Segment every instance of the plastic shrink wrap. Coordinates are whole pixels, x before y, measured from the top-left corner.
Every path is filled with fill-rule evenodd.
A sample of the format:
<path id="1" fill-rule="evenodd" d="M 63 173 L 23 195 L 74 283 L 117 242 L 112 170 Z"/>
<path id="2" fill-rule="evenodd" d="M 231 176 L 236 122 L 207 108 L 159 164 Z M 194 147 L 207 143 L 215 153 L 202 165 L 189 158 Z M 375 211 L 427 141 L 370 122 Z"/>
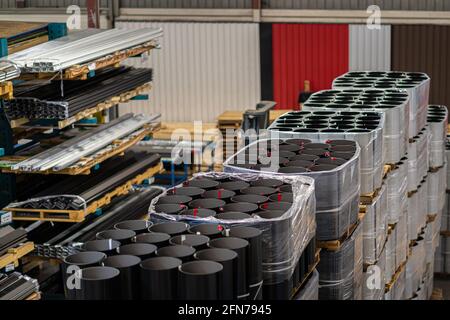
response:
<path id="1" fill-rule="evenodd" d="M 298 175 L 314 178 L 315 186 L 317 232 L 316 239 L 322 241 L 338 239 L 347 232 L 352 225 L 357 222 L 359 209 L 359 184 L 360 180 L 359 169 L 359 160 L 360 150 L 357 145 L 352 157 L 345 164 L 329 170 L 327 166 L 321 166 L 326 170 L 320 171 L 310 171 L 304 170 L 300 173 L 287 173 L 279 172 L 278 159 L 273 152 L 269 158 L 271 164 L 276 164 L 273 168 L 269 167 L 261 169 L 259 165 L 248 165 L 248 159 L 249 155 L 254 155 L 255 163 L 257 160 L 257 155 L 261 154 L 261 148 L 266 149 L 269 147 L 273 149 L 281 144 L 286 140 L 274 139 L 270 140 L 260 140 L 249 145 L 228 159 L 224 164 L 224 172 L 237 173 L 259 174 L 263 170 L 276 171 L 271 174 L 276 177 L 294 177 Z M 318 139 L 311 139 L 313 143 L 326 142 L 316 137 Z"/>
<path id="2" fill-rule="evenodd" d="M 384 247 L 376 263 L 367 267 L 363 274 L 363 281 L 362 285 L 363 291 L 363 300 L 384 300 L 385 287 L 386 283 L 386 250 Z"/>
<path id="3" fill-rule="evenodd" d="M 394 168 L 389 173 L 386 179 L 387 215 L 389 224 L 394 224 L 398 222 L 400 216 L 406 211 L 408 207 L 407 188 L 407 180 L 408 172 L 407 159 L 403 158 L 400 162 L 396 164 Z"/>
<path id="4" fill-rule="evenodd" d="M 430 168 L 438 168 L 444 165 L 446 159 L 445 154 L 445 149 L 447 132 L 448 120 L 448 112 L 447 107 L 443 106 L 434 105 L 430 105 L 428 108 L 428 114 L 427 123 L 428 129 L 430 133 L 429 152 L 429 164 Z"/>
<path id="5" fill-rule="evenodd" d="M 417 190 L 419 185 L 424 177 L 426 176 L 429 168 L 429 164 L 428 162 L 429 158 L 428 154 L 429 138 L 429 132 L 427 128 L 423 128 L 419 133 L 419 134 L 412 139 L 408 146 L 408 192 L 412 192 Z"/>
<path id="6" fill-rule="evenodd" d="M 272 138 L 297 139 L 309 139 L 314 141 L 343 140 L 341 139 L 356 141 L 361 149 L 360 154 L 361 190 L 361 194 L 365 194 L 370 193 L 380 188 L 382 183 L 383 169 L 384 160 L 383 157 L 383 136 L 385 121 L 385 116 L 383 112 L 367 111 L 359 111 L 353 110 L 350 112 L 342 111 L 327 110 L 323 111 L 310 111 L 290 112 L 277 119 L 268 129 Z"/>
<path id="7" fill-rule="evenodd" d="M 418 134 L 421 129 L 425 127 L 427 116 L 427 107 L 429 103 L 429 96 L 431 79 L 424 73 L 412 72 L 384 71 L 357 71 L 355 72 L 349 72 L 335 79 L 333 83 L 333 89 L 382 89 L 386 90 L 393 89 L 406 90 L 410 96 L 409 129 L 409 133 L 408 137 L 412 138 Z"/>
<path id="8" fill-rule="evenodd" d="M 167 191 L 152 201 L 149 211 L 150 220 L 156 223 L 167 221 L 181 221 L 190 225 L 205 224 L 218 224 L 227 228 L 238 226 L 248 226 L 260 229 L 263 233 L 263 275 L 264 285 L 278 284 L 289 281 L 292 277 L 298 261 L 307 246 L 315 236 L 316 229 L 315 212 L 314 179 L 302 176 L 283 176 L 264 173 L 242 174 L 214 172 L 195 174 L 195 179 L 202 179 L 225 180 L 230 178 L 248 182 L 255 181 L 261 178 L 270 179 L 277 179 L 292 185 L 293 197 L 293 203 L 289 210 L 281 217 L 276 219 L 264 219 L 256 215 L 248 219 L 238 220 L 223 220 L 212 217 L 203 218 L 186 215 L 172 215 L 161 212 L 157 214 L 155 207 L 160 198 L 167 195 Z"/>
<path id="9" fill-rule="evenodd" d="M 319 273 L 315 270 L 314 270 L 311 276 L 308 280 L 304 287 L 303 287 L 295 297 L 294 300 L 318 300 L 319 298 Z"/>
<path id="10" fill-rule="evenodd" d="M 386 188 L 383 186 L 373 201 L 371 205 L 365 205 L 365 214 L 363 220 L 363 237 L 364 241 L 363 250 L 363 262 L 370 265 L 375 263 L 378 261 L 384 247 L 386 241 L 388 230 L 388 223 L 386 213 Z"/>
<path id="11" fill-rule="evenodd" d="M 363 246 L 362 225 L 360 224 L 353 232 L 348 239 L 343 242 L 338 250 L 332 250 L 322 249 L 321 254 L 321 260 L 318 266 L 318 270 L 320 277 L 319 296 L 319 300 L 362 300 L 363 272 Z"/>
<path id="12" fill-rule="evenodd" d="M 336 89 L 334 90 L 326 90 L 313 94 L 303 106 L 302 110 L 313 111 L 328 110 L 341 111 L 345 111 L 350 114 L 353 112 L 365 111 L 379 112 L 381 111 L 385 113 L 385 121 L 383 133 L 384 163 L 397 164 L 407 152 L 409 119 L 409 97 L 407 92 L 403 90 L 391 89 L 387 90 L 375 89 L 346 89 L 342 90 Z"/>

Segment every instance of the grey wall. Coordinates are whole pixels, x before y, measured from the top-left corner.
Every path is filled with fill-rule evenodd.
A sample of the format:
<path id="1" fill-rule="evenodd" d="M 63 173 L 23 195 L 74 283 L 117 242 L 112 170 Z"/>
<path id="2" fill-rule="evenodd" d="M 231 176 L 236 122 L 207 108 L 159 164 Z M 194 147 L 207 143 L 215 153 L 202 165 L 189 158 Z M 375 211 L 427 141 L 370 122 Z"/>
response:
<path id="1" fill-rule="evenodd" d="M 371 5 L 378 5 L 381 9 L 388 10 L 413 10 L 436 11 L 446 11 L 450 10 L 450 0 L 263 0 L 266 8 L 277 9 L 326 9 L 330 10 L 334 9 L 349 10 L 364 10 Z"/>
<path id="2" fill-rule="evenodd" d="M 35 7 L 58 8 L 65 8 L 71 5 L 78 5 L 81 7 L 86 7 L 86 0 L 25 0 L 25 7 Z M 16 0 L 0 0 L 0 8 L 16 8 Z M 101 7 L 108 7 L 108 0 L 100 0 Z"/>
<path id="3" fill-rule="evenodd" d="M 379 5 L 383 10 L 414 10 L 437 11 L 450 11 L 450 0 L 262 0 L 263 8 L 272 9 L 297 9 L 360 10 L 364 10 L 371 4 Z M 252 7 L 252 0 L 120 0 L 120 7 L 129 8 L 237 8 L 239 9 Z M 85 7 L 86 0 L 26 0 L 26 7 L 67 7 L 68 5 L 75 4 Z M 0 8 L 15 8 L 15 0 L 0 0 Z M 108 0 L 101 0 L 102 7 L 107 7 Z"/>
<path id="4" fill-rule="evenodd" d="M 126 8 L 232 8 L 243 9 L 252 7 L 252 0 L 120 0 L 120 6 Z"/>

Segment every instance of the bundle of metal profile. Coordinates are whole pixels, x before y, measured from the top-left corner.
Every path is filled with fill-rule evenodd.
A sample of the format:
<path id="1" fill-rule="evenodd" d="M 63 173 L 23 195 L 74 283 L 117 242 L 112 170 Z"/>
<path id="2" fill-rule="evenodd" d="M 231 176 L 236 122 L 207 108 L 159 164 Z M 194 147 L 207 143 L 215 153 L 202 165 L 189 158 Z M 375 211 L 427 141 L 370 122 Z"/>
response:
<path id="1" fill-rule="evenodd" d="M 272 138 L 297 139 L 308 139 L 316 141 L 337 140 L 352 140 L 357 142 L 361 149 L 360 159 L 361 177 L 361 194 L 367 194 L 373 192 L 381 187 L 382 181 L 384 159 L 383 150 L 383 136 L 385 121 L 385 116 L 383 112 L 367 111 L 342 111 L 327 110 L 323 111 L 311 111 L 289 112 L 278 118 L 268 129 Z"/>
<path id="2" fill-rule="evenodd" d="M 9 249 L 18 245 L 18 244 L 26 242 L 27 238 L 27 232 L 22 228 L 15 229 L 9 226 L 4 226 L 6 227 L 0 228 L 0 256 L 4 255 Z"/>
<path id="3" fill-rule="evenodd" d="M 307 176 L 315 179 L 316 216 L 317 225 L 316 236 L 318 240 L 323 241 L 340 239 L 358 219 L 360 192 L 360 148 L 354 141 L 346 140 L 327 141 L 325 136 L 323 139 L 315 139 L 259 140 L 249 145 L 228 159 L 224 164 L 224 172 L 231 172 L 253 174 L 260 172 L 270 172 L 277 176 Z"/>
<path id="4" fill-rule="evenodd" d="M 405 90 L 391 89 L 387 90 L 375 89 L 348 89 L 346 90 L 326 90 L 313 94 L 303 106 L 303 110 L 312 111 L 328 110 L 341 111 L 370 111 L 379 112 L 381 111 L 385 113 L 385 123 L 383 132 L 384 144 L 383 142 L 384 154 L 384 161 L 391 164 L 400 162 L 407 152 L 408 142 L 409 111 L 410 107 L 408 94 Z"/>
<path id="5" fill-rule="evenodd" d="M 27 276 L 21 274 L 17 272 L 8 275 L 4 274 L 0 274 L 0 300 L 24 300 L 29 297 L 34 293 L 39 292 L 39 285 L 38 281 Z"/>
<path id="6" fill-rule="evenodd" d="M 127 49 L 151 43 L 163 35 L 162 29 L 149 29 L 144 28 L 140 29 L 132 30 L 113 29 L 100 32 L 85 31 L 78 34 L 68 36 L 36 46 L 9 56 L 6 58 L 19 65 L 23 72 L 30 73 L 55 72 L 66 69 L 72 66 L 87 63 Z"/>
<path id="7" fill-rule="evenodd" d="M 17 65 L 14 64 L 9 61 L 0 61 L 0 82 L 11 80 L 20 76 L 20 70 Z"/>
<path id="8" fill-rule="evenodd" d="M 446 106 L 430 105 L 428 108 L 428 115 L 427 122 L 430 133 L 429 152 L 429 168 L 438 168 L 444 165 L 445 161 L 445 146 L 447 138 L 448 114 L 448 110 Z"/>
<path id="9" fill-rule="evenodd" d="M 395 71 L 389 72 L 361 72 L 349 72 L 335 79 L 333 85 L 333 89 L 370 89 L 372 88 L 385 90 L 394 89 L 406 90 L 410 96 L 409 131 L 408 137 L 412 138 L 418 134 L 426 125 L 427 113 L 427 107 L 429 103 L 429 96 L 431 80 L 426 73 L 408 72 L 399 72 Z"/>
<path id="10" fill-rule="evenodd" d="M 143 173 L 151 167 L 156 166 L 160 161 L 160 156 L 143 153 L 128 152 L 125 156 L 113 158 L 103 163 L 98 171 L 90 175 L 84 176 L 71 176 L 36 194 L 32 199 L 18 203 L 9 204 L 9 208 L 41 209 L 52 210 L 82 210 L 90 203 L 102 197 L 111 191 L 137 176 Z M 27 215 L 27 213 L 22 214 Z"/>
<path id="11" fill-rule="evenodd" d="M 266 175 L 262 173 L 243 174 L 211 172 L 199 174 L 183 186 L 171 189 L 153 201 L 150 208 L 150 218 L 154 224 L 149 230 L 153 232 L 161 232 L 176 236 L 188 232 L 192 235 L 201 234 L 210 238 L 209 248 L 234 250 L 238 255 L 238 270 L 231 273 L 237 283 L 234 291 L 227 299 L 256 300 L 262 298 L 270 300 L 289 300 L 293 292 L 305 279 L 316 258 L 315 233 L 316 227 L 314 211 L 314 195 L 313 178 L 299 176 L 295 177 Z M 234 281 L 225 281 L 227 286 Z M 205 256 L 200 260 L 210 260 Z"/>
<path id="12" fill-rule="evenodd" d="M 15 88 L 15 98 L 5 101 L 5 110 L 7 115 L 10 119 L 14 119 L 24 117 L 30 119 L 54 119 L 63 120 L 75 115 L 84 110 L 95 106 L 114 97 L 130 91 L 147 83 L 152 81 L 152 69 L 136 69 L 128 67 L 122 67 L 122 68 L 105 71 L 90 79 L 85 81 L 66 81 L 63 85 L 57 80 L 41 85 L 30 86 L 26 85 Z"/>
<path id="13" fill-rule="evenodd" d="M 145 125 L 155 121 L 159 116 L 152 116 L 128 114 L 90 131 L 85 134 L 67 141 L 23 161 L 11 167 L 12 170 L 28 171 L 45 171 L 49 170 L 58 171 L 62 170 L 74 164 L 82 158 L 93 154 L 99 150 L 109 145 L 114 141 L 130 134 L 140 129 Z"/>
<path id="14" fill-rule="evenodd" d="M 73 225 L 49 239 L 45 240 L 45 244 L 39 244 L 35 245 L 35 255 L 43 257 L 62 259 L 79 251 L 79 247 L 75 244 L 83 243 L 95 239 L 96 234 L 101 231 L 111 229 L 119 222 L 141 218 L 147 213 L 151 202 L 154 198 L 161 194 L 162 190 L 158 188 L 143 188 L 123 197 L 119 198 L 110 206 L 104 209 L 102 215 L 98 217 L 94 217 L 88 221 Z M 41 227 L 32 234 L 40 232 L 45 227 Z M 50 225 L 48 222 L 44 224 Z"/>

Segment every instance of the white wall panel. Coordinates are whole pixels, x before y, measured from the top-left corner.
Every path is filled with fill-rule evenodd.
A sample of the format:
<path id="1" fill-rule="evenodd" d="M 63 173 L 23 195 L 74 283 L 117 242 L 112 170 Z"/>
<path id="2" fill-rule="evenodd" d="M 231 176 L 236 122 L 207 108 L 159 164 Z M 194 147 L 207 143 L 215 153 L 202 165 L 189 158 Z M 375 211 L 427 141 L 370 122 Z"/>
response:
<path id="1" fill-rule="evenodd" d="M 349 53 L 349 66 L 350 70 L 372 70 L 376 71 L 383 70 L 390 70 L 391 66 L 391 25 L 385 25 L 380 27 L 382 28 L 378 30 L 376 29 L 372 30 L 368 29 L 366 25 L 349 25 L 349 44 L 350 48 Z"/>
<path id="2" fill-rule="evenodd" d="M 153 50 L 147 62 L 141 58 L 130 59 L 133 66 L 150 67 L 154 69 L 154 79 L 149 101 L 135 101 L 120 107 L 121 113 L 128 112 L 161 113 L 164 121 L 190 121 L 199 120 L 213 122 L 219 114 L 226 110 L 242 110 L 254 107 L 260 99 L 259 28 L 257 24 L 243 23 L 175 23 L 157 22 L 153 23 L 137 22 L 119 22 L 117 28 L 162 27 L 165 35 L 161 41 L 162 50 Z"/>

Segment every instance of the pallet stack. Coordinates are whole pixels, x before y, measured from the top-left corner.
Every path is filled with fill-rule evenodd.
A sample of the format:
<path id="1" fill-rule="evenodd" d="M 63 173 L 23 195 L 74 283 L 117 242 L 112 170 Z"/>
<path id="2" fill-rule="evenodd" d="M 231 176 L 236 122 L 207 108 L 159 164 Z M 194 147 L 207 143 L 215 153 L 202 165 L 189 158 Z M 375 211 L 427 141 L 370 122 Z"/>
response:
<path id="1" fill-rule="evenodd" d="M 441 206 L 440 195 L 444 189 L 442 181 L 443 160 L 438 163 L 431 163 L 442 155 L 442 129 L 447 121 L 446 113 L 442 116 L 443 108 L 435 106 L 428 107 L 430 84 L 431 80 L 426 74 L 406 72 L 350 72 L 334 80 L 333 88 L 350 93 L 356 89 L 370 91 L 370 96 L 361 103 L 368 106 L 352 106 L 352 108 L 373 106 L 382 101 L 377 107 L 383 109 L 387 118 L 384 133 L 384 156 L 387 175 L 384 181 L 386 197 L 384 209 L 388 224 L 386 231 L 386 237 L 378 242 L 382 249 L 375 257 L 365 257 L 365 267 L 366 283 L 364 287 L 364 299 L 418 299 L 431 297 L 432 287 L 432 258 L 436 242 L 436 231 L 439 221 Z M 382 187 L 371 200 L 366 209 L 376 210 L 384 205 L 382 198 Z M 372 266 L 378 267 L 374 270 L 381 272 L 381 282 L 373 282 Z M 371 236 L 372 223 L 365 218 L 366 238 Z M 407 97 L 408 104 L 398 108 L 403 95 Z M 378 285 L 385 281 L 385 291 Z"/>
<path id="2" fill-rule="evenodd" d="M 244 111 L 228 110 L 221 114 L 217 119 L 217 126 L 222 136 L 222 140 L 219 142 L 222 146 L 222 157 L 224 161 L 233 155 L 240 150 L 241 150 L 244 145 L 244 141 L 242 135 L 238 132 L 242 127 Z M 269 122 L 272 123 L 279 117 L 285 113 L 292 110 L 271 110 Z"/>
<path id="3" fill-rule="evenodd" d="M 239 111 L 226 111 L 218 117 L 218 129 L 220 130 L 222 137 L 221 143 L 222 147 L 223 160 L 225 160 L 230 156 L 234 154 L 243 147 L 243 141 L 242 136 L 233 133 L 240 131 L 243 120 L 243 112 Z"/>
<path id="4" fill-rule="evenodd" d="M 450 192 L 449 188 L 450 174 L 450 169 L 447 165 L 444 178 L 445 178 L 447 182 L 447 189 L 445 193 L 445 204 L 444 208 L 442 212 L 439 242 L 439 246 L 435 256 L 434 265 L 434 271 L 437 276 L 446 278 L 450 273 Z M 447 136 L 445 154 L 446 162 L 450 161 L 450 136 Z"/>

